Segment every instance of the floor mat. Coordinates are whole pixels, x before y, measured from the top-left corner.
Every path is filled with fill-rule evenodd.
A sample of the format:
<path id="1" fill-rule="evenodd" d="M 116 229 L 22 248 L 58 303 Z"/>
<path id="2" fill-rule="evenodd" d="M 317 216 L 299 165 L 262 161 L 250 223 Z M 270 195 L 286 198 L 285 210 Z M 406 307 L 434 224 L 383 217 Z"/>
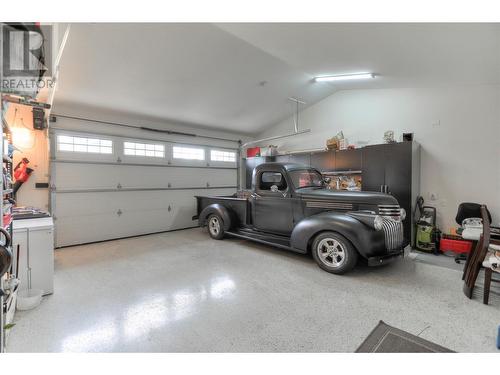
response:
<path id="1" fill-rule="evenodd" d="M 374 330 L 373 330 L 355 352 L 361 353 L 430 353 L 434 352 L 438 353 L 453 352 L 453 351 L 394 327 L 388 325 L 381 320 Z"/>

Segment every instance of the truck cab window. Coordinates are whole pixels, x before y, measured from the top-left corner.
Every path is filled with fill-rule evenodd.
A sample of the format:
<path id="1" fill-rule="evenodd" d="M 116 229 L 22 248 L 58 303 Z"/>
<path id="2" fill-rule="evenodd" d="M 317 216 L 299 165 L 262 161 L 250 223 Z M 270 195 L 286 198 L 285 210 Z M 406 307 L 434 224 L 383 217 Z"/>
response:
<path id="1" fill-rule="evenodd" d="M 263 172 L 260 177 L 259 190 L 266 191 L 276 192 L 281 191 L 285 191 L 287 188 L 287 184 L 285 179 L 283 175 L 279 172 Z"/>
<path id="2" fill-rule="evenodd" d="M 296 189 L 308 187 L 323 187 L 324 185 L 323 178 L 321 174 L 316 171 L 312 169 L 306 169 L 302 170 L 297 170 L 289 172 L 289 177 L 291 178 L 292 182 Z"/>

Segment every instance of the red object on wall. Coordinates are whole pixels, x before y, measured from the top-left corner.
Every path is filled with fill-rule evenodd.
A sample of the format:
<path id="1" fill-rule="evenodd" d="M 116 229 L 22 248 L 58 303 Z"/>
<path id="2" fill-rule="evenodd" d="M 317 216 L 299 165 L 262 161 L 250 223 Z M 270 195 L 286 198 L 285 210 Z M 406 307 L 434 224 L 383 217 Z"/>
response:
<path id="1" fill-rule="evenodd" d="M 247 157 L 252 157 L 261 156 L 261 154 L 260 147 L 255 147 L 251 148 L 248 148 L 247 151 Z"/>
<path id="2" fill-rule="evenodd" d="M 23 183 L 27 181 L 30 175 L 29 168 L 27 167 L 29 163 L 29 161 L 27 158 L 23 158 L 21 162 L 18 163 L 14 170 L 14 177 L 16 182 L 21 182 Z"/>
<path id="3" fill-rule="evenodd" d="M 10 214 L 4 214 L 2 224 L 4 228 L 8 226 L 9 226 L 12 221 L 12 215 Z"/>
<path id="4" fill-rule="evenodd" d="M 451 251 L 455 253 L 468 253 L 471 251 L 472 247 L 472 242 L 470 241 L 459 240 L 447 239 L 441 239 L 440 244 L 440 250 L 443 251 Z"/>

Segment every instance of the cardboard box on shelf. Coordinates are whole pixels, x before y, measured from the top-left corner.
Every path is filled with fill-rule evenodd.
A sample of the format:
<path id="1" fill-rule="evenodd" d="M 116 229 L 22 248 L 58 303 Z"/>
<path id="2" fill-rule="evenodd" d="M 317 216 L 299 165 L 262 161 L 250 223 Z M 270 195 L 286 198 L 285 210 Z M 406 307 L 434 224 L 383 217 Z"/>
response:
<path id="1" fill-rule="evenodd" d="M 335 150 L 339 148 L 339 142 L 337 138 L 336 137 L 332 137 L 334 138 L 327 139 L 326 144 L 328 149 L 331 150 Z"/>

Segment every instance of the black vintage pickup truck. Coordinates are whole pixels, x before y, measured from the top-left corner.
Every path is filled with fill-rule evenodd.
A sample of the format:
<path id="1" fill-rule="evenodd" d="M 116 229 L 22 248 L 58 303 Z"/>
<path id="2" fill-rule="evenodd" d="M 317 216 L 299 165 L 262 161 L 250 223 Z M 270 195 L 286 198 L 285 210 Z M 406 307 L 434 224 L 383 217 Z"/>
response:
<path id="1" fill-rule="evenodd" d="M 406 214 L 392 195 L 374 192 L 362 192 L 329 190 L 321 173 L 313 168 L 295 164 L 273 163 L 264 163 L 255 168 L 252 179 L 252 190 L 239 192 L 232 196 L 205 197 L 197 196 L 197 215 L 192 218 L 198 221 L 200 226 L 208 226 L 208 231 L 211 237 L 218 240 L 223 238 L 225 234 L 258 242 L 301 253 L 311 252 L 319 267 L 331 273 L 342 274 L 352 269 L 356 265 L 359 255 L 367 260 L 369 265 L 377 265 L 385 263 L 404 253 L 403 221 Z"/>

